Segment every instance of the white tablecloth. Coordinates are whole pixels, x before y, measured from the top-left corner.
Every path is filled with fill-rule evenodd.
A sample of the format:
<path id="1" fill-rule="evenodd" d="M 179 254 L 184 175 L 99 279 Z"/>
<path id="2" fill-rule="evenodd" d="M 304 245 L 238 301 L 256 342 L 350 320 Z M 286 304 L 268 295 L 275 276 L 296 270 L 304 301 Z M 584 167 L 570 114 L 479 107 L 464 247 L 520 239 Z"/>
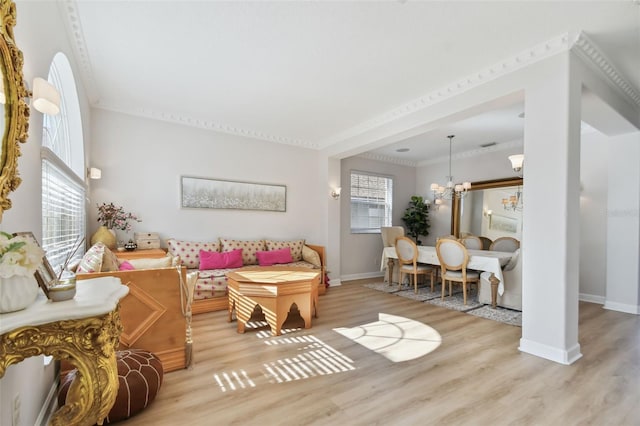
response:
<path id="1" fill-rule="evenodd" d="M 503 276 L 501 267 L 507 264 L 512 257 L 512 253 L 504 252 L 481 250 L 473 250 L 469 249 L 469 262 L 466 268 L 483 271 L 482 274 L 487 280 L 492 272 L 500 281 L 498 287 L 498 294 L 503 296 L 504 292 Z M 419 246 L 418 262 L 426 264 L 439 265 L 439 263 L 435 247 L 431 246 Z M 384 247 L 381 263 L 381 271 L 387 267 L 388 258 L 398 258 L 394 247 Z"/>

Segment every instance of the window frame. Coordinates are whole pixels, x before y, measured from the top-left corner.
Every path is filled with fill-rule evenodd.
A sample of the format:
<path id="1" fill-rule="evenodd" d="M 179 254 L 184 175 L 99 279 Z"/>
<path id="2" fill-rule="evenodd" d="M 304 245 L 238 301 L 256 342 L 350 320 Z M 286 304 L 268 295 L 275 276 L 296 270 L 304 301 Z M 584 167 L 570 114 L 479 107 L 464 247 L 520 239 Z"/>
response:
<path id="1" fill-rule="evenodd" d="M 353 169 L 349 171 L 350 205 L 350 230 L 351 234 L 381 234 L 381 227 L 387 226 L 391 226 L 393 215 L 394 176 L 373 172 Z M 353 176 L 358 175 L 369 177 L 386 179 L 387 185 L 385 189 L 380 188 L 376 189 L 386 191 L 383 202 L 373 203 L 374 197 L 359 197 L 354 201 L 354 193 Z M 368 216 L 361 215 L 362 220 L 369 219 L 369 226 L 354 226 L 354 202 L 364 206 L 361 208 L 368 209 L 370 213 L 372 206 L 378 206 L 378 211 L 382 206 L 383 214 L 379 216 L 369 214 Z M 371 220 L 379 220 L 379 225 L 372 226 Z"/>

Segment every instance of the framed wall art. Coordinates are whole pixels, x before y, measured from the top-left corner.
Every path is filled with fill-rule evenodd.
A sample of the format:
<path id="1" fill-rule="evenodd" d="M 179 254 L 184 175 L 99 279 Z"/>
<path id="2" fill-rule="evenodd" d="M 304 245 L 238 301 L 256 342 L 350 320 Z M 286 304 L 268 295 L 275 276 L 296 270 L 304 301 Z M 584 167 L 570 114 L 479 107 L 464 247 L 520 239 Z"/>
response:
<path id="1" fill-rule="evenodd" d="M 493 213 L 490 217 L 489 229 L 511 233 L 516 233 L 518 229 L 518 219 L 510 217 L 494 214 Z"/>
<path id="2" fill-rule="evenodd" d="M 188 208 L 230 209 L 243 210 L 254 210 L 286 212 L 286 185 L 278 185 L 232 181 L 204 178 L 181 176 L 181 207 Z"/>

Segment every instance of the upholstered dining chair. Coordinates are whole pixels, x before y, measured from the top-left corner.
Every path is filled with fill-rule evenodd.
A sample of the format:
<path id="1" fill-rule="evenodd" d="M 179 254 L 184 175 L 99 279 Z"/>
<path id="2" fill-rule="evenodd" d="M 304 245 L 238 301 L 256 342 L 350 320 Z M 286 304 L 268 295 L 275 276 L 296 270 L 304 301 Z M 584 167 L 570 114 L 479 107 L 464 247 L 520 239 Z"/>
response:
<path id="1" fill-rule="evenodd" d="M 399 263 L 399 288 L 403 281 L 404 275 L 409 274 L 413 276 L 414 292 L 417 293 L 417 281 L 418 275 L 430 275 L 431 283 L 431 291 L 434 291 L 435 268 L 431 265 L 420 264 L 417 262 L 418 254 L 418 247 L 409 237 L 400 237 L 396 239 L 395 248 Z"/>
<path id="2" fill-rule="evenodd" d="M 444 301 L 446 282 L 449 281 L 449 296 L 452 296 L 452 282 L 458 282 L 462 284 L 464 305 L 467 305 L 467 284 L 475 283 L 477 286 L 481 275 L 477 271 L 467 270 L 467 265 L 469 260 L 469 256 L 466 248 L 462 243 L 455 240 L 444 239 L 437 242 L 436 247 L 436 251 L 441 268 L 442 286 L 442 295 L 441 299 Z"/>
<path id="3" fill-rule="evenodd" d="M 400 226 L 392 226 L 388 227 L 381 227 L 381 234 L 383 242 L 383 247 L 395 247 L 395 242 L 398 237 L 403 237 L 405 233 L 404 227 Z M 388 281 L 390 285 L 393 281 L 393 277 L 389 277 L 389 268 L 385 264 L 385 276 L 384 281 Z M 397 259 L 393 259 L 394 264 L 393 271 L 395 271 L 397 276 L 398 267 L 398 263 Z"/>
<path id="4" fill-rule="evenodd" d="M 471 234 L 460 239 L 460 241 L 467 249 L 482 250 L 483 244 L 480 238 Z"/>
<path id="5" fill-rule="evenodd" d="M 482 249 L 485 250 L 489 250 L 493 242 L 490 238 L 482 236 L 477 237 L 481 240 L 482 244 Z"/>
<path id="6" fill-rule="evenodd" d="M 517 239 L 510 237 L 501 237 L 494 240 L 490 247 L 490 250 L 494 251 L 509 252 L 513 253 L 520 247 L 520 243 Z"/>

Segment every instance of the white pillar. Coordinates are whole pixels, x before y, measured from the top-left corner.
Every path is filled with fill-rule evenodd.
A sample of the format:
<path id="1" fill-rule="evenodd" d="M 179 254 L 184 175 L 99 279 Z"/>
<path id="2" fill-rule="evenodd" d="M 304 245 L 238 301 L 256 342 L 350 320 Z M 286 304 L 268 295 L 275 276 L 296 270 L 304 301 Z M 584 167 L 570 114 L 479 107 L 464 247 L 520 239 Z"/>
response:
<path id="1" fill-rule="evenodd" d="M 524 176 L 527 190 L 523 214 L 523 327 L 519 350 L 563 364 L 570 364 L 581 357 L 578 339 L 579 248 L 580 128 L 581 80 L 571 63 L 576 60 L 569 52 L 546 60 L 536 65 L 537 70 L 525 88 Z"/>
<path id="2" fill-rule="evenodd" d="M 640 133 L 636 133 L 612 137 L 609 141 L 609 179 L 607 209 L 607 271 L 605 308 L 635 314 L 640 314 L 640 178 Z"/>

